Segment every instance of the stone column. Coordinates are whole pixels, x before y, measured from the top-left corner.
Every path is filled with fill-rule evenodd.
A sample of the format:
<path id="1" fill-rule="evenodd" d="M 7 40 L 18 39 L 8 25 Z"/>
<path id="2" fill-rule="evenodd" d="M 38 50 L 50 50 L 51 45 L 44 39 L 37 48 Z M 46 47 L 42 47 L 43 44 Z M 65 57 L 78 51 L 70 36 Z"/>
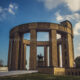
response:
<path id="1" fill-rule="evenodd" d="M 9 41 L 9 45 L 8 56 L 8 70 L 10 70 L 11 66 L 11 48 L 12 50 L 11 42 L 11 38 Z"/>
<path id="2" fill-rule="evenodd" d="M 46 46 L 44 46 L 44 66 L 48 66 L 48 47 Z"/>
<path id="3" fill-rule="evenodd" d="M 74 57 L 73 44 L 73 38 L 71 34 L 67 34 L 67 41 L 68 53 L 69 61 L 69 65 L 70 69 L 72 67 L 74 67 Z"/>
<path id="4" fill-rule="evenodd" d="M 31 35 L 30 46 L 30 66 L 29 64 L 30 70 L 36 70 L 37 64 L 37 58 L 36 60 L 37 54 L 37 50 L 36 46 L 37 40 L 37 34 L 35 29 L 31 29 L 30 31 Z"/>
<path id="5" fill-rule="evenodd" d="M 20 34 L 20 48 L 19 61 L 19 69 L 22 70 L 24 69 L 23 63 L 24 57 L 24 49 L 23 38 L 23 34 Z"/>
<path id="6" fill-rule="evenodd" d="M 58 61 L 58 67 L 60 67 L 60 48 L 58 43 L 57 48 L 57 53 L 58 57 L 57 55 Z"/>
<path id="7" fill-rule="evenodd" d="M 24 46 L 23 55 L 23 68 L 25 71 L 26 67 L 26 44 L 24 44 L 23 48 Z"/>
<path id="8" fill-rule="evenodd" d="M 13 63 L 14 59 L 13 48 L 14 39 L 12 37 L 12 47 L 11 58 L 11 68 L 9 69 L 13 70 Z"/>
<path id="9" fill-rule="evenodd" d="M 18 62 L 19 50 L 19 34 L 16 32 L 14 35 L 13 47 L 12 54 L 12 59 L 11 66 L 12 66 L 11 70 L 17 70 L 18 68 Z"/>
<path id="10" fill-rule="evenodd" d="M 67 39 L 66 34 L 61 36 L 62 40 L 62 46 L 61 44 L 62 48 L 62 66 L 65 67 L 69 67 L 69 63 L 68 54 L 67 41 Z"/>
<path id="11" fill-rule="evenodd" d="M 57 43 L 56 34 L 56 30 L 51 30 L 50 35 L 50 66 L 54 67 L 58 67 L 58 63 L 57 54 Z"/>

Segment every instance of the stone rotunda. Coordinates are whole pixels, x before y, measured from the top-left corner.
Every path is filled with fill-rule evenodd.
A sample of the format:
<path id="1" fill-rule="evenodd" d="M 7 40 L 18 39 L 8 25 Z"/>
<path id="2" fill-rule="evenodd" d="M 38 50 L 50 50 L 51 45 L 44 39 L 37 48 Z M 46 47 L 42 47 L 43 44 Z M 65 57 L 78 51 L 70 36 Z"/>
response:
<path id="1" fill-rule="evenodd" d="M 44 22 L 39 22 L 23 24 L 15 27 L 12 30 L 11 28 L 9 39 L 9 44 L 8 61 L 8 70 L 25 70 L 26 68 L 26 45 L 29 45 L 30 46 L 30 50 L 29 67 L 30 70 L 37 70 L 41 73 L 48 73 L 56 75 L 71 75 L 69 74 L 73 75 L 80 74 L 80 70 L 79 69 L 75 69 L 74 66 L 74 56 L 73 39 L 73 32 L 72 25 L 69 21 L 65 20 L 67 21 L 64 21 L 59 24 Z M 37 63 L 37 46 L 43 46 L 44 48 L 44 57 L 43 66 L 39 64 L 39 63 Z M 37 32 L 40 32 L 38 31 L 43 32 L 49 32 L 49 41 L 37 41 Z M 25 33 L 30 33 L 30 40 L 25 40 L 23 37 Z M 62 56 L 62 67 L 60 67 L 60 49 L 59 45 L 61 45 L 62 49 L 61 48 Z M 61 38 L 59 39 L 56 38 L 56 35 L 59 34 L 61 35 Z M 48 46 L 50 48 L 49 51 L 49 56 L 48 54 L 47 50 Z M 49 57 L 49 61 L 48 58 L 48 56 Z M 38 64 L 40 65 L 38 67 Z M 48 63 L 49 62 L 49 65 Z"/>

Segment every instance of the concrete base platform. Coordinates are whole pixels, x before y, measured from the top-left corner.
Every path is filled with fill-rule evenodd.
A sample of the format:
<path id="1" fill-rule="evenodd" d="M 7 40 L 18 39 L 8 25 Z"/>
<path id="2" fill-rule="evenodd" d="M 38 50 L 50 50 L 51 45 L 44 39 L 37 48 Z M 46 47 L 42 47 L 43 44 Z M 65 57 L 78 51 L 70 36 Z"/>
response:
<path id="1" fill-rule="evenodd" d="M 23 70 L 19 71 L 12 71 L 0 72 L 0 76 L 10 76 L 23 74 L 35 73 L 39 72 L 37 70 L 33 71 L 35 70 L 31 71 L 33 70 L 29 71 L 31 70 L 28 71 Z"/>
<path id="2" fill-rule="evenodd" d="M 65 75 L 65 68 L 58 68 L 46 67 L 40 67 L 39 69 L 38 67 L 38 71 L 41 73 L 42 73 L 46 74 L 44 73 L 48 74 L 59 75 Z"/>
<path id="3" fill-rule="evenodd" d="M 51 74 L 56 75 L 63 75 L 61 76 L 66 75 L 71 75 L 80 76 L 80 69 L 76 68 L 65 68 L 53 67 L 41 67 L 37 69 L 39 70 L 38 71 L 41 73 Z"/>

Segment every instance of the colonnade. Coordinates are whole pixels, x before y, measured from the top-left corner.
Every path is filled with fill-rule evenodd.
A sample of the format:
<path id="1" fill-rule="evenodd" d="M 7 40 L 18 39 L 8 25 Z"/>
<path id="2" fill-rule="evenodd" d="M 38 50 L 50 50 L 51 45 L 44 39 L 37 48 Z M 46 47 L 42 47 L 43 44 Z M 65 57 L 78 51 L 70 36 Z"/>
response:
<path id="1" fill-rule="evenodd" d="M 62 63 L 63 67 L 73 67 L 74 58 L 73 51 L 73 36 L 69 33 L 60 33 L 61 35 L 61 41 L 59 44 L 58 41 L 56 38 L 56 34 L 59 32 L 55 29 L 50 29 L 46 31 L 49 31 L 49 36 L 50 38 L 48 42 L 45 43 L 47 44 L 38 44 L 39 42 L 37 40 L 37 29 L 33 28 L 31 28 L 29 29 L 30 35 L 30 41 L 28 41 L 26 40 L 27 43 L 24 43 L 24 39 L 23 37 L 24 33 L 20 31 L 16 31 L 14 34 L 10 34 L 9 46 L 8 59 L 8 64 L 9 70 L 25 70 L 26 62 L 26 45 L 28 44 L 30 47 L 30 65 L 29 63 L 30 70 L 36 70 L 37 66 L 37 59 L 36 61 L 37 53 L 37 46 L 39 45 L 43 45 L 44 47 L 44 65 L 47 66 L 48 66 L 48 52 L 47 48 L 48 46 L 50 47 L 49 52 L 49 64 L 50 62 L 49 66 L 54 67 L 60 67 L 60 49 L 59 45 L 63 46 L 62 47 Z M 44 23 L 43 25 L 45 26 Z M 34 26 L 33 24 L 32 26 Z"/>

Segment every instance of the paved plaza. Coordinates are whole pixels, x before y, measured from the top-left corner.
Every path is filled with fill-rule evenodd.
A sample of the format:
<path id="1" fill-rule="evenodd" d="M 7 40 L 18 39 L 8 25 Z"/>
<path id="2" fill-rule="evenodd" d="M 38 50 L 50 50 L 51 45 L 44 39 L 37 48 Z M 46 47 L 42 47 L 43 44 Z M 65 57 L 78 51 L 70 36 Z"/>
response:
<path id="1" fill-rule="evenodd" d="M 35 70 L 36 71 L 27 71 L 23 70 L 21 71 L 10 71 L 0 72 L 0 77 L 3 76 L 10 76 L 23 74 L 35 73 L 39 72 Z"/>

